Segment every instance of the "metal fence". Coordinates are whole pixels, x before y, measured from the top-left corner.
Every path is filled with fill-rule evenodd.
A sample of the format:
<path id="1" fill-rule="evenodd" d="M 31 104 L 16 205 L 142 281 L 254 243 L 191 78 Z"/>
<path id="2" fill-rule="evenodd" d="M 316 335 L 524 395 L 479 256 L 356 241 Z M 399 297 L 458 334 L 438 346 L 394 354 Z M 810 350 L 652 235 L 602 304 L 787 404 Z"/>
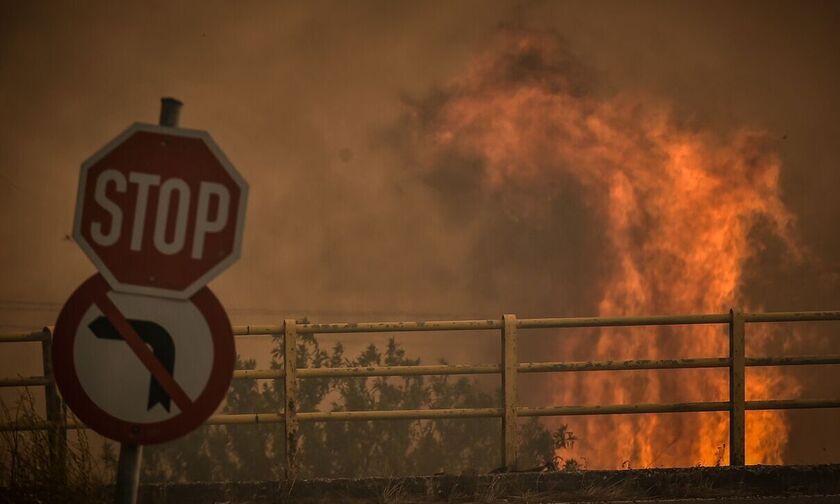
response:
<path id="1" fill-rule="evenodd" d="M 298 427 L 300 422 L 475 418 L 502 418 L 501 445 L 503 465 L 510 470 L 517 467 L 517 421 L 520 417 L 729 411 L 730 465 L 745 465 L 745 411 L 753 410 L 840 408 L 840 399 L 805 400 L 797 399 L 745 401 L 745 367 L 840 364 L 840 355 L 746 358 L 745 353 L 745 330 L 748 323 L 840 321 L 840 311 L 749 313 L 732 310 L 728 313 L 673 316 L 567 318 L 518 318 L 510 313 L 496 320 L 474 320 L 410 322 L 332 323 L 327 324 L 305 323 L 289 318 L 279 325 L 237 326 L 233 328 L 235 335 L 283 335 L 284 366 L 278 369 L 234 371 L 234 379 L 283 379 L 285 391 L 285 403 L 283 412 L 214 415 L 206 423 L 213 425 L 283 423 L 286 441 L 285 465 L 287 478 L 294 479 L 298 472 Z M 677 369 L 729 368 L 729 400 L 724 402 L 704 402 L 602 405 L 561 405 L 545 407 L 524 407 L 518 405 L 517 378 L 520 373 Z M 620 327 L 726 324 L 729 330 L 729 357 L 680 359 L 570 362 L 519 362 L 517 349 L 518 331 L 526 329 Z M 473 365 L 435 365 L 322 368 L 297 368 L 296 351 L 298 334 L 353 333 L 388 333 L 409 331 L 500 331 L 502 361 L 497 364 Z M 437 375 L 474 375 L 479 374 L 502 374 L 502 407 L 373 411 L 297 412 L 298 379 L 314 378 Z M 0 335 L 0 343 L 23 342 L 40 342 L 45 376 L 0 379 L 0 387 L 45 386 L 46 422 L 32 425 L 0 425 L 0 431 L 48 429 L 52 456 L 61 458 L 66 442 L 66 430 L 85 427 L 72 420 L 66 420 L 52 374 L 51 359 L 51 329 L 36 332 Z"/>

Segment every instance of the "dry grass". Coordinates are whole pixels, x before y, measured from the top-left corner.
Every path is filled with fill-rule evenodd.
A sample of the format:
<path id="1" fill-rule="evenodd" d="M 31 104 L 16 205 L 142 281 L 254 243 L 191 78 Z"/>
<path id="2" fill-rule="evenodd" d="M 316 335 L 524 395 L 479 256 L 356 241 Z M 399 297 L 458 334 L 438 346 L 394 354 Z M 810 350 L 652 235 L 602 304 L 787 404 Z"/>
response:
<path id="1" fill-rule="evenodd" d="M 90 503 L 105 502 L 102 490 L 104 479 L 102 473 L 96 466 L 85 432 L 81 430 L 70 436 L 64 452 L 64 464 L 59 463 L 60 456 L 50 453 L 50 435 L 48 430 L 22 431 L 7 430 L 0 432 L 0 486 L 0 502 L 24 504 L 33 503 Z M 31 394 L 26 390 L 13 407 L 0 402 L 0 423 L 9 424 L 23 427 L 43 423 L 44 419 L 37 414 Z"/>

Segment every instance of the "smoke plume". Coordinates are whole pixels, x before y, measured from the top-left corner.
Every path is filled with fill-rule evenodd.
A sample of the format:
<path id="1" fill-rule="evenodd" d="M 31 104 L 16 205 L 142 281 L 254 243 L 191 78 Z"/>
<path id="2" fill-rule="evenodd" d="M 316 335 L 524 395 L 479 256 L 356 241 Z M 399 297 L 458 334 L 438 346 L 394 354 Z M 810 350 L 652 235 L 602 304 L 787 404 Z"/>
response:
<path id="1" fill-rule="evenodd" d="M 666 102 L 640 93 L 595 94 L 587 68 L 571 55 L 558 36 L 506 29 L 498 41 L 420 113 L 427 142 L 438 148 L 436 168 L 426 176 L 462 216 L 469 191 L 484 191 L 484 200 L 497 198 L 507 217 L 488 224 L 495 228 L 483 232 L 504 247 L 513 240 L 518 251 L 532 249 L 550 255 L 538 263 L 547 266 L 578 246 L 575 239 L 544 223 L 569 219 L 558 199 L 576 199 L 570 206 L 593 216 L 585 234 L 599 235 L 600 250 L 582 261 L 590 278 L 552 278 L 551 284 L 597 300 L 597 314 L 608 316 L 649 314 L 716 313 L 735 307 L 754 309 L 742 293 L 744 269 L 760 246 L 753 231 L 761 225 L 795 257 L 802 255 L 793 230 L 794 219 L 780 198 L 780 160 L 767 133 L 741 128 L 726 134 L 682 124 Z M 690 415 L 673 422 L 652 415 L 580 419 L 575 422 L 581 438 L 579 455 L 598 467 L 619 463 L 615 452 L 634 466 L 716 464 L 726 455 L 727 427 L 724 415 Z M 609 373 L 582 373 L 555 379 L 553 399 L 556 404 L 614 404 L 664 402 L 679 392 L 682 401 L 727 400 L 727 376 L 690 369 L 681 373 L 679 381 L 655 371 L 640 372 L 622 379 Z M 594 359 L 680 358 L 726 356 L 727 336 L 717 328 L 631 330 L 617 334 L 615 330 L 596 331 L 563 341 L 564 353 Z M 755 412 L 747 416 L 749 463 L 781 463 L 789 426 L 784 416 Z M 789 396 L 800 391 L 797 381 L 782 381 L 776 372 L 750 375 L 748 396 Z M 762 331 L 751 338 L 751 350 L 763 354 Z M 515 274 L 499 263 L 500 276 Z M 533 236 L 515 232 L 515 228 L 532 229 Z M 498 272 L 485 271 L 490 283 Z"/>

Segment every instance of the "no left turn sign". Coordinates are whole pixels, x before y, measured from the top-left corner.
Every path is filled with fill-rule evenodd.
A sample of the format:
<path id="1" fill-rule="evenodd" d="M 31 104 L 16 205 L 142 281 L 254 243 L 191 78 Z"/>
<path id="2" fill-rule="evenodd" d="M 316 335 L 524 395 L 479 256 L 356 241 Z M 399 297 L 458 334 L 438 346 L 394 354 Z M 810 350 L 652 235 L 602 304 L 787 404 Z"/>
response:
<path id="1" fill-rule="evenodd" d="M 94 275 L 75 291 L 62 309 L 55 327 L 53 363 L 57 383 L 66 402 L 83 423 L 104 436 L 125 443 L 148 444 L 172 440 L 193 430 L 213 413 L 225 396 L 232 377 L 235 358 L 234 342 L 230 323 L 220 303 L 206 286 L 186 301 L 114 292 L 101 275 Z"/>

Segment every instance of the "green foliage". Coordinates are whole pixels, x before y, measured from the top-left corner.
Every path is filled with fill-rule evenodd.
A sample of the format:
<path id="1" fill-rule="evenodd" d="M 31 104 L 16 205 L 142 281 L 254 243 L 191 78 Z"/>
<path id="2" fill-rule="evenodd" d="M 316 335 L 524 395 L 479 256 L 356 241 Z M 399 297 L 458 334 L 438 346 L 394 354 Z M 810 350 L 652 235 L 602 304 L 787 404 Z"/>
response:
<path id="1" fill-rule="evenodd" d="M 273 438 L 283 439 L 282 424 L 260 425 L 205 426 L 173 442 L 144 447 L 142 473 L 143 481 L 167 481 L 260 480 L 276 478 L 276 466 L 278 462 L 271 454 L 269 444 Z M 273 386 L 259 387 L 255 380 L 234 380 L 228 393 L 224 411 L 241 413 L 278 411 L 282 408 L 282 402 L 275 402 Z M 255 369 L 255 360 L 243 361 L 237 358 L 236 369 Z M 279 386 L 282 392 L 282 380 Z"/>
<path id="2" fill-rule="evenodd" d="M 335 422 L 301 422 L 300 427 L 300 473 L 302 477 L 343 477 L 396 476 L 439 473 L 486 472 L 500 466 L 500 419 L 443 419 L 418 421 L 406 420 Z M 147 447 L 144 452 L 143 477 L 145 481 L 252 480 L 282 479 L 285 436 L 282 424 L 206 426 L 175 442 Z M 500 403 L 499 393 L 484 392 L 473 380 L 448 376 L 408 376 L 402 377 L 309 378 L 299 381 L 299 412 L 324 410 L 338 411 L 497 407 Z M 346 357 L 343 345 L 337 344 L 329 351 L 322 349 L 313 334 L 299 335 L 297 354 L 297 368 L 391 366 L 420 365 L 420 359 L 408 357 L 404 349 L 391 338 L 383 351 L 371 344 L 353 358 Z M 253 380 L 235 380 L 224 408 L 225 413 L 280 412 L 284 403 L 283 379 L 261 384 Z M 557 432 L 554 437 L 534 418 L 521 425 L 521 458 L 523 468 L 552 463 L 557 443 Z M 278 340 L 272 355 L 272 368 L 280 368 L 282 360 L 282 340 Z M 255 361 L 237 359 L 237 369 L 254 369 Z M 568 443 L 571 438 L 564 433 L 559 436 Z"/>

